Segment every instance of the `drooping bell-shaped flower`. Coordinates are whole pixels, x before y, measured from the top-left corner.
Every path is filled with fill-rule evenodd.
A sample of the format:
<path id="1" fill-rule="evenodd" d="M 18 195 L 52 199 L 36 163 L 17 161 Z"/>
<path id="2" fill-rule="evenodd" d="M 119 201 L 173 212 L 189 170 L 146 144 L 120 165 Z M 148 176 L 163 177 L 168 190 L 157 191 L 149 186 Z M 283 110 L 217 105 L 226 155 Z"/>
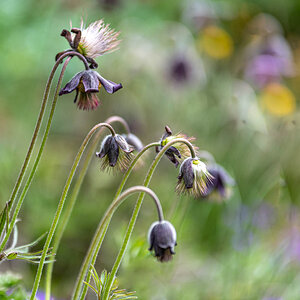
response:
<path id="1" fill-rule="evenodd" d="M 101 169 L 106 170 L 112 170 L 113 168 L 117 170 L 123 171 L 127 169 L 131 161 L 133 156 L 132 152 L 134 149 L 126 141 L 123 136 L 117 134 L 115 135 L 110 135 L 106 136 L 102 142 L 99 152 L 95 152 L 97 157 L 101 158 Z"/>
<path id="2" fill-rule="evenodd" d="M 235 183 L 234 179 L 233 179 L 223 167 L 215 163 L 214 164 L 208 165 L 207 168 L 208 172 L 213 176 L 207 181 L 206 185 L 207 187 L 202 196 L 203 197 L 215 198 L 213 199 L 219 201 L 225 200 L 229 198 L 231 194 L 231 188 Z"/>
<path id="3" fill-rule="evenodd" d="M 212 179 L 212 175 L 208 171 L 206 166 L 198 157 L 192 158 L 191 157 L 184 160 L 180 167 L 180 173 L 179 171 L 178 182 L 176 187 L 177 193 L 189 194 L 197 198 L 202 197 L 207 194 L 208 184 Z"/>
<path id="4" fill-rule="evenodd" d="M 123 136 L 129 145 L 133 146 L 136 151 L 138 152 L 142 150 L 144 146 L 140 139 L 135 135 L 131 133 L 127 133 L 129 134 L 123 134 Z"/>
<path id="5" fill-rule="evenodd" d="M 92 110 L 98 107 L 99 103 L 98 97 L 97 97 L 96 93 L 98 93 L 102 84 L 104 88 L 108 93 L 113 93 L 122 88 L 122 85 L 113 82 L 104 78 L 97 72 L 93 70 L 85 70 L 76 74 L 65 86 L 65 87 L 60 90 L 59 94 L 60 96 L 66 94 L 70 93 L 76 90 L 76 95 L 73 103 L 77 102 L 79 109 L 88 110 Z"/>
<path id="6" fill-rule="evenodd" d="M 170 222 L 164 220 L 162 221 L 154 222 L 151 226 L 148 232 L 149 251 L 154 250 L 155 255 L 160 262 L 166 262 L 172 259 L 172 255 L 175 255 L 174 249 L 177 244 L 176 241 L 177 236 L 176 231 L 174 227 Z"/>

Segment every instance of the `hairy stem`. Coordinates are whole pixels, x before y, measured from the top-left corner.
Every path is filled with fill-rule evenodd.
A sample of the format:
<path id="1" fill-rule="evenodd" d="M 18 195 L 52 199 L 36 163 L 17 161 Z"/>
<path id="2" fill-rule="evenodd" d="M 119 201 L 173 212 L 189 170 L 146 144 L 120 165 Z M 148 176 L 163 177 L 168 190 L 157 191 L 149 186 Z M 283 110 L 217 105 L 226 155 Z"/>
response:
<path id="1" fill-rule="evenodd" d="M 48 102 L 51 85 L 56 71 L 59 65 L 64 58 L 72 53 L 73 52 L 68 52 L 61 56 L 59 60 L 56 62 L 51 71 L 48 79 L 46 85 L 39 114 L 30 144 L 25 158 L 14 187 L 9 200 L 11 209 L 14 207 L 15 201 L 19 190 L 22 183 L 29 163 L 31 158 L 32 154 L 37 138 L 42 122 L 45 112 L 47 102 Z M 87 64 L 86 60 L 80 54 L 80 58 L 84 60 L 85 65 Z M 0 235 L 3 233 L 1 231 Z"/>
<path id="2" fill-rule="evenodd" d="M 88 272 L 89 268 L 91 264 L 93 265 L 95 261 L 103 240 L 113 213 L 112 214 L 105 225 L 103 218 L 101 220 L 97 228 L 83 262 L 79 273 L 77 279 L 73 293 L 72 299 L 79 299 L 81 290 L 82 289 L 83 281 Z M 137 162 L 142 155 L 149 149 L 156 146 L 161 145 L 158 143 L 153 143 L 144 147 L 135 157 L 131 163 L 128 169 L 124 175 L 117 191 L 113 200 L 113 202 L 119 197 L 126 183 L 128 178 Z M 85 285 L 80 299 L 84 299 L 85 295 L 87 291 L 87 287 Z M 90 274 L 88 274 L 87 281 L 88 283 L 90 278 Z"/>
<path id="3" fill-rule="evenodd" d="M 114 136 L 115 133 L 113 129 L 109 124 L 103 123 L 99 123 L 92 128 L 85 138 L 76 156 L 67 180 L 60 200 L 52 223 L 47 236 L 46 240 L 40 260 L 33 287 L 30 300 L 34 300 L 39 284 L 44 264 L 49 247 L 53 236 L 62 211 L 67 194 L 73 178 L 83 153 L 90 139 L 94 133 L 97 129 L 103 127 L 107 127 L 111 132 Z"/>
<path id="4" fill-rule="evenodd" d="M 119 268 L 129 242 L 129 240 L 133 231 L 134 227 L 140 208 L 142 204 L 145 193 L 141 193 L 139 196 L 130 221 L 122 244 L 121 248 L 113 266 L 105 291 L 104 295 L 103 300 L 108 300 L 109 293 L 111 289 L 114 279 Z M 184 143 L 190 148 L 191 155 L 194 159 L 195 155 L 195 152 L 192 144 L 185 139 L 179 138 L 171 141 L 166 145 L 163 148 L 157 155 L 150 167 L 147 174 L 144 183 L 144 187 L 148 187 L 155 170 L 158 164 L 162 157 L 169 147 L 176 143 Z"/>
<path id="5" fill-rule="evenodd" d="M 24 178 L 26 170 L 30 161 L 32 154 L 33 149 L 41 126 L 42 121 L 45 111 L 46 105 L 48 101 L 51 84 L 53 80 L 54 75 L 59 65 L 65 57 L 70 56 L 68 57 L 76 56 L 83 61 L 86 68 L 89 66 L 85 58 L 81 54 L 71 51 L 70 51 L 63 54 L 56 62 L 49 76 L 46 86 L 38 118 L 31 142 L 20 172 L 10 198 L 11 203 L 11 209 L 14 206 L 17 194 Z M 6 233 L 5 237 L 0 246 L 0 252 L 2 252 L 9 238 L 13 228 L 16 219 L 22 204 L 23 198 L 24 198 L 29 187 L 40 159 L 47 137 L 49 131 L 46 130 L 43 139 L 39 152 L 32 170 L 26 183 L 23 192 L 20 197 L 17 203 L 16 202 L 16 207 L 7 233 Z M 53 114 L 50 113 L 47 125 L 50 128 L 51 123 Z M 56 96 L 55 94 L 54 99 L 58 94 L 58 90 Z M 1 236 L 3 232 L 1 232 L 0 235 Z M 24 192 L 25 188 L 27 190 Z"/>
<path id="6" fill-rule="evenodd" d="M 88 271 L 89 265 L 94 265 L 99 251 L 110 221 L 114 212 L 114 210 L 108 220 L 108 224 L 105 225 L 103 217 L 99 224 L 83 263 L 77 281 L 76 285 L 75 292 L 72 299 L 78 299 L 81 287 L 83 283 L 84 278 Z M 148 149 L 152 147 L 159 146 L 161 143 L 153 143 L 144 147 L 144 148 L 135 158 L 127 171 L 124 175 L 123 179 L 120 185 L 113 201 L 115 201 L 121 193 L 124 186 L 134 166 L 141 155 Z M 193 157 L 195 157 L 195 152 L 192 144 L 185 139 L 175 139 L 168 143 L 158 154 L 156 158 L 159 157 L 158 163 L 160 159 L 170 146 L 176 143 L 181 142 L 186 144 L 189 148 Z M 87 286 L 85 286 L 80 299 L 83 300 L 86 294 L 87 290 Z M 143 198 L 140 202 L 138 209 L 137 210 L 138 201 L 134 211 L 138 213 L 140 207 L 142 203 Z M 90 274 L 88 274 L 86 281 L 89 282 L 90 278 Z M 150 168 L 152 167 L 155 162 L 154 160 Z M 151 178 L 151 177 L 150 178 L 147 184 L 148 186 Z M 148 177 L 150 171 L 149 169 L 147 177 Z M 146 186 L 146 179 L 144 185 Z M 155 168 L 154 168 L 152 173 L 154 172 Z"/>
<path id="7" fill-rule="evenodd" d="M 15 209 L 7 232 L 0 246 L 0 252 L 3 251 L 14 227 L 17 217 L 22 205 L 24 199 L 30 186 L 42 154 L 48 136 L 52 121 L 54 113 L 56 106 L 58 94 L 62 79 L 64 73 L 67 65 L 71 57 L 69 57 L 66 61 L 62 69 L 58 82 L 51 109 L 46 128 L 40 147 L 39 151 L 36 158 L 32 169 L 27 180 L 24 188 L 16 204 L 16 208 Z"/>
<path id="8" fill-rule="evenodd" d="M 56 233 L 53 240 L 53 253 L 57 253 L 58 248 L 65 229 L 67 225 L 73 210 L 75 204 L 83 181 L 87 172 L 89 165 L 98 145 L 100 138 L 104 129 L 102 126 L 95 135 L 93 140 L 90 146 L 82 167 L 79 173 L 76 181 L 69 201 L 67 202 L 66 207 L 60 219 L 60 221 L 57 227 Z M 47 264 L 46 279 L 45 300 L 50 300 L 51 294 L 51 284 L 54 261 Z M 104 123 L 110 124 L 118 122 L 122 124 L 128 133 L 129 127 L 126 121 L 122 118 L 118 116 L 112 116 L 107 119 Z"/>

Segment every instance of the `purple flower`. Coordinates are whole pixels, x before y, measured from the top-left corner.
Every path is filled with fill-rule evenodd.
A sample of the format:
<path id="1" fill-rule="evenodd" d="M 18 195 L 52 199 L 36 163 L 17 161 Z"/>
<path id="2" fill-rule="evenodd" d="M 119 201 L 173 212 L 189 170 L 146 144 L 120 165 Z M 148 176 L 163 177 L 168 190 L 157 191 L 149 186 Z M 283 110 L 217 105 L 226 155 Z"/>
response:
<path id="1" fill-rule="evenodd" d="M 183 160 L 188 157 L 190 156 L 190 151 L 188 147 L 188 146 L 183 143 L 176 143 L 172 145 L 174 146 L 169 147 L 165 153 L 165 154 L 168 158 L 175 166 L 176 168 L 179 164 L 179 160 Z M 171 129 L 167 126 L 165 126 L 165 132 L 160 140 L 161 145 L 157 147 L 156 148 L 156 152 L 159 153 L 165 145 L 169 143 L 171 141 L 178 138 L 182 138 L 187 140 L 192 143 L 195 139 L 194 137 L 188 137 L 184 134 L 180 133 L 175 135 L 173 135 Z M 193 148 L 196 150 L 199 148 L 195 147 Z"/>
<path id="2" fill-rule="evenodd" d="M 176 240 L 176 231 L 174 227 L 170 222 L 166 221 L 161 221 L 159 222 L 154 222 L 151 226 L 148 233 L 148 241 L 150 245 L 149 251 L 155 250 L 155 255 L 160 262 L 165 262 L 171 260 L 174 253 L 175 255 L 174 248 L 177 245 Z"/>
<path id="3" fill-rule="evenodd" d="M 78 104 L 79 109 L 88 110 L 92 110 L 98 107 L 99 103 L 98 97 L 97 97 L 96 93 L 98 93 L 101 86 L 102 85 L 107 92 L 111 94 L 122 88 L 122 85 L 113 82 L 104 78 L 97 72 L 93 70 L 86 70 L 78 73 L 65 85 L 65 87 L 60 90 L 59 94 L 60 96 L 66 94 L 70 93 L 76 90 L 76 95 L 74 101 L 75 104 L 78 98 Z"/>
<path id="4" fill-rule="evenodd" d="M 45 300 L 46 299 L 45 296 L 46 296 L 45 292 L 39 291 L 36 293 L 36 299 L 39 300 Z M 50 297 L 50 300 L 55 300 L 55 298 L 54 297 Z"/>
<path id="5" fill-rule="evenodd" d="M 179 193 L 186 193 L 192 195 L 197 198 L 203 197 L 203 195 L 206 195 L 207 188 L 209 183 L 212 179 L 212 177 L 208 171 L 206 166 L 198 157 L 192 158 L 191 157 L 184 160 L 181 165 L 180 168 L 176 190 Z"/>
<path id="6" fill-rule="evenodd" d="M 123 136 L 116 134 L 115 136 L 111 135 L 106 136 L 102 142 L 101 147 L 99 152 L 95 152 L 97 157 L 101 158 L 101 169 L 105 170 L 109 170 L 114 167 L 118 170 L 123 171 L 127 169 L 131 161 L 133 156 L 132 152 L 135 149 L 129 145 Z"/>
<path id="7" fill-rule="evenodd" d="M 217 164 L 207 165 L 207 170 L 212 177 L 207 181 L 206 185 L 206 189 L 202 192 L 202 197 L 207 197 L 213 193 L 216 192 L 221 199 L 225 199 L 229 198 L 230 194 L 229 187 L 235 184 L 235 183 L 233 179 L 227 172 L 223 167 Z"/>

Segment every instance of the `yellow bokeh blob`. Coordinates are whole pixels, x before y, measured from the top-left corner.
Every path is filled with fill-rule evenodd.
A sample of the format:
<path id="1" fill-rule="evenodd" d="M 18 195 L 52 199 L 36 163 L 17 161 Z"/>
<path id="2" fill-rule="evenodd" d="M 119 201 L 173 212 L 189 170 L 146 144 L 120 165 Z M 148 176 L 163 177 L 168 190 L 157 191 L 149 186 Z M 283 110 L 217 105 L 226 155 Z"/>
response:
<path id="1" fill-rule="evenodd" d="M 199 46 L 203 49 L 205 53 L 215 59 L 223 59 L 228 57 L 232 54 L 233 50 L 233 43 L 232 39 L 228 33 L 222 29 L 216 26 L 209 26 L 203 29 L 202 35 L 199 41 Z"/>
<path id="2" fill-rule="evenodd" d="M 277 83 L 269 83 L 264 89 L 261 95 L 261 99 L 262 105 L 268 112 L 277 116 L 285 116 L 290 114 L 295 111 L 296 107 L 296 103 L 295 98 L 292 92 L 286 87 L 281 84 Z"/>

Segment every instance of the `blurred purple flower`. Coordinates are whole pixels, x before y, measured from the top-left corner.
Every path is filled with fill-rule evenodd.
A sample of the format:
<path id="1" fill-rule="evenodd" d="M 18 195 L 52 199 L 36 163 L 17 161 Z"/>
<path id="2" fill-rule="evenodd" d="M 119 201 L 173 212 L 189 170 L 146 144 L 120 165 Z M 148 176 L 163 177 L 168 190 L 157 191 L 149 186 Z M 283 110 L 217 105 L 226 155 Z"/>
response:
<path id="1" fill-rule="evenodd" d="M 261 229 L 266 229 L 270 227 L 275 218 L 275 212 L 274 207 L 267 203 L 262 203 L 255 211 L 252 220 L 252 224 L 258 228 Z"/>
<path id="2" fill-rule="evenodd" d="M 230 187 L 234 185 L 235 181 L 222 166 L 217 164 L 211 164 L 207 166 L 208 173 L 209 172 L 212 176 L 212 177 L 207 183 L 207 188 L 203 194 L 203 198 L 207 197 L 213 193 L 216 192 L 216 198 L 220 198 L 220 200 L 229 198 L 231 193 L 230 192 Z"/>
<path id="3" fill-rule="evenodd" d="M 191 71 L 192 67 L 191 64 L 185 57 L 181 55 L 177 55 L 171 60 L 170 65 L 169 75 L 171 79 L 175 81 L 177 83 L 184 83 L 189 80 L 190 80 L 192 73 L 191 75 Z"/>
<path id="4" fill-rule="evenodd" d="M 39 300 L 45 300 L 46 299 L 45 296 L 45 292 L 39 291 L 38 291 L 36 295 L 36 299 Z M 54 297 L 50 297 L 50 300 L 55 300 L 55 298 Z"/>
<path id="5" fill-rule="evenodd" d="M 300 232 L 296 226 L 294 226 L 290 228 L 288 239 L 288 246 L 287 250 L 289 258 L 296 261 L 300 262 Z"/>
<path id="6" fill-rule="evenodd" d="M 268 84 L 272 82 L 277 82 L 281 80 L 284 64 L 283 60 L 275 56 L 269 55 L 259 55 L 250 61 L 246 66 L 245 75 L 246 79 L 259 88 L 262 88 Z"/>

